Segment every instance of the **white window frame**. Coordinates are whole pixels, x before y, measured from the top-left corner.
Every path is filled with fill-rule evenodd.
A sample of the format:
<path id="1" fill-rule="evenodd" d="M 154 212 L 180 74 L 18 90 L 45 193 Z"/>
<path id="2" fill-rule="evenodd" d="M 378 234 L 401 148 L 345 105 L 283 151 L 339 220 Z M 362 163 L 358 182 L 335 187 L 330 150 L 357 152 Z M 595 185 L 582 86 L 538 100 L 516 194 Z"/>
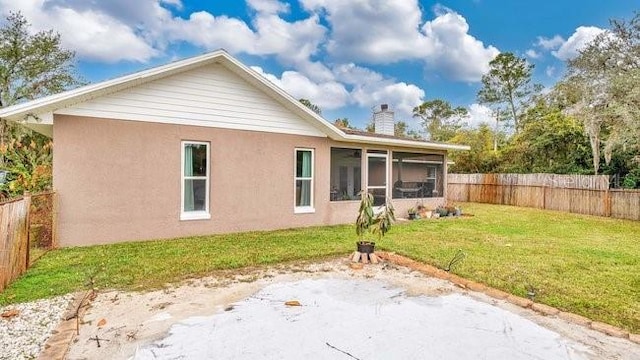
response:
<path id="1" fill-rule="evenodd" d="M 314 202 L 314 197 L 315 189 L 314 185 L 315 169 L 315 154 L 314 149 L 310 148 L 294 148 L 293 175 L 293 195 L 294 213 L 297 214 L 311 213 L 315 213 Z M 296 184 L 298 180 L 310 180 L 310 186 L 311 190 L 310 197 L 310 206 L 296 206 Z M 297 155 L 299 151 L 307 151 L 311 152 L 311 177 L 297 177 Z"/>
<path id="2" fill-rule="evenodd" d="M 366 158 L 365 156 L 366 166 L 365 189 L 365 191 L 369 192 L 369 190 L 378 189 L 385 189 L 385 203 L 389 196 L 389 172 L 390 168 L 389 159 L 389 151 L 384 150 L 387 154 L 371 152 L 368 152 L 372 150 L 376 151 L 378 149 L 367 149 Z M 369 186 L 369 157 L 376 158 L 385 158 L 385 182 L 384 186 Z M 374 211 L 377 212 L 382 209 L 383 205 L 378 206 L 374 206 Z"/>
<path id="3" fill-rule="evenodd" d="M 180 220 L 200 220 L 211 219 L 209 204 L 210 202 L 210 171 L 211 173 L 210 164 L 210 142 L 183 140 L 185 141 L 181 141 L 181 165 L 180 169 L 181 177 L 181 191 Z M 206 162 L 206 176 L 185 176 L 185 149 L 186 145 L 205 145 L 207 157 Z M 205 179 L 206 183 L 205 188 L 206 192 L 205 199 L 205 210 L 191 211 L 185 211 L 184 207 L 185 205 L 184 199 L 185 181 L 190 179 L 194 180 L 201 179 Z"/>

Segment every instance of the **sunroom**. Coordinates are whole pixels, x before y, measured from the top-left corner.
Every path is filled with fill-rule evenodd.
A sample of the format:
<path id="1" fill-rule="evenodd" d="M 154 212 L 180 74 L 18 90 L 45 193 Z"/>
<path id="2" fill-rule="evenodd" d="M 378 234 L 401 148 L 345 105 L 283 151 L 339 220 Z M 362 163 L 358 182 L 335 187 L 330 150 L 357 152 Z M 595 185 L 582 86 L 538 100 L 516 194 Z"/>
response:
<path id="1" fill-rule="evenodd" d="M 358 147 L 331 147 L 330 182 L 330 201 L 335 202 L 358 200 L 360 191 L 364 189 L 374 195 L 374 205 L 379 206 L 384 204 L 387 198 L 395 202 L 417 202 L 432 198 L 444 198 L 445 155 L 441 153 L 421 153 L 414 150 L 387 150 Z"/>

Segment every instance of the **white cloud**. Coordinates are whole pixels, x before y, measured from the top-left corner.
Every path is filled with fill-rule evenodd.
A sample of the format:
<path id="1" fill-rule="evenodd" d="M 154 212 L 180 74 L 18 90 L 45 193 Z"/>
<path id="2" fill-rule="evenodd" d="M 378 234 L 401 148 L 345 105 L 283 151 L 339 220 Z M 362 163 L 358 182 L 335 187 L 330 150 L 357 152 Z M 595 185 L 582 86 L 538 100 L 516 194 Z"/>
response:
<path id="1" fill-rule="evenodd" d="M 336 65 L 332 70 L 337 80 L 352 86 L 350 94 L 352 103 L 367 109 L 385 102 L 390 105 L 396 113 L 398 119 L 403 119 L 407 120 L 411 118 L 413 108 L 418 104 L 422 103 L 425 94 L 424 90 L 413 84 L 409 84 L 404 82 L 398 82 L 394 79 L 384 77 L 383 75 L 372 70 L 352 63 Z"/>
<path id="2" fill-rule="evenodd" d="M 331 81 L 320 81 L 316 82 L 301 73 L 293 71 L 284 71 L 280 77 L 265 72 L 259 67 L 252 68 L 296 98 L 306 98 L 323 109 L 331 110 L 352 104 L 365 109 L 384 103 L 388 103 L 395 112 L 398 120 L 407 120 L 411 119 L 413 107 L 422 102 L 426 93 L 416 85 L 385 78 L 380 74 L 369 69 L 350 64 L 341 64 L 332 69 L 335 79 Z M 350 85 L 348 89 L 344 84 Z"/>
<path id="3" fill-rule="evenodd" d="M 330 68 L 314 59 L 324 47 L 332 57 L 327 61 L 341 63 L 346 59 L 363 63 L 389 63 L 405 60 L 420 60 L 431 70 L 453 79 L 476 82 L 488 68 L 488 62 L 499 53 L 495 47 L 485 45 L 469 33 L 469 26 L 464 17 L 443 6 L 434 6 L 435 19 L 425 22 L 417 0 L 390 2 L 375 0 L 344 1 L 336 0 L 301 0 L 303 8 L 311 12 L 309 16 L 293 21 L 285 21 L 280 14 L 290 12 L 290 4 L 277 0 L 247 0 L 248 7 L 253 11 L 250 21 L 200 11 L 189 13 L 186 17 L 174 16 L 169 8 L 185 10 L 181 0 L 114 0 L 104 1 L 68 0 L 0 0 L 0 12 L 21 10 L 37 30 L 52 28 L 61 33 L 65 46 L 76 51 L 79 57 L 107 62 L 128 61 L 147 62 L 153 57 L 163 55 L 169 46 L 185 42 L 210 50 L 224 47 L 229 52 L 276 57 L 281 64 L 290 67 L 315 81 L 330 81 L 332 77 Z M 332 26 L 329 38 L 329 30 L 324 24 Z"/>
<path id="4" fill-rule="evenodd" d="M 242 21 L 224 16 L 216 17 L 207 12 L 194 12 L 186 19 L 178 18 L 166 24 L 166 41 L 173 42 L 187 41 L 190 43 L 210 50 L 214 49 L 223 48 L 232 53 L 243 52 L 255 53 L 255 47 L 256 37 L 252 30 Z"/>
<path id="5" fill-rule="evenodd" d="M 600 34 L 606 30 L 597 27 L 589 26 L 579 26 L 574 32 L 566 41 L 561 35 L 556 35 L 552 38 L 538 37 L 537 46 L 545 50 L 551 51 L 552 55 L 561 60 L 565 61 L 575 58 L 584 47 L 595 39 Z"/>
<path id="6" fill-rule="evenodd" d="M 306 98 L 324 110 L 331 110 L 343 107 L 349 102 L 349 93 L 341 83 L 334 81 L 319 82 L 317 83 L 300 73 L 295 71 L 287 71 L 283 72 L 280 78 L 272 74 L 266 73 L 261 67 L 251 67 L 256 71 L 297 99 L 302 98 Z"/>
<path id="7" fill-rule="evenodd" d="M 582 49 L 596 38 L 600 34 L 606 30 L 596 27 L 579 26 L 575 31 L 558 49 L 557 51 L 552 51 L 553 55 L 562 60 L 568 60 L 577 56 Z"/>
<path id="8" fill-rule="evenodd" d="M 287 13 L 289 10 L 289 4 L 283 3 L 277 0 L 246 0 L 248 6 L 258 12 L 263 13 L 272 14 L 283 13 Z"/>
<path id="9" fill-rule="evenodd" d="M 489 107 L 479 104 L 475 103 L 468 106 L 469 117 L 467 120 L 467 122 L 470 126 L 475 127 L 479 126 L 480 124 L 485 123 L 491 126 L 495 126 L 495 115 L 493 111 Z"/>
<path id="10" fill-rule="evenodd" d="M 115 62 L 124 60 L 144 62 L 160 53 L 132 28 L 118 19 L 100 11 L 95 11 L 90 8 L 82 7 L 76 9 L 59 5 L 55 2 L 49 3 L 43 0 L 25 0 L 18 2 L 7 0 L 0 0 L 0 11 L 3 15 L 7 15 L 9 11 L 21 11 L 32 25 L 34 31 L 54 29 L 62 35 L 62 43 L 64 47 L 75 50 L 78 56 L 85 58 L 107 62 Z"/>
<path id="11" fill-rule="evenodd" d="M 314 15 L 306 19 L 300 20 L 290 23 L 273 14 L 258 14 L 254 21 L 254 26 L 256 30 L 256 38 L 255 53 L 261 55 L 275 55 L 287 65 L 307 65 L 311 56 L 317 52 L 320 44 L 324 41 L 326 28 L 319 23 L 319 17 Z"/>
<path id="12" fill-rule="evenodd" d="M 425 95 L 424 91 L 415 85 L 402 82 L 384 84 L 381 86 L 360 86 L 355 88 L 352 92 L 352 96 L 355 103 L 361 107 L 368 108 L 384 103 L 389 104 L 392 109 L 396 112 L 396 120 L 406 120 L 411 118 L 412 114 L 412 110 L 416 105 L 421 103 Z"/>
<path id="13" fill-rule="evenodd" d="M 279 17 L 279 13 L 289 11 L 289 5 L 275 0 L 249 0 L 247 5 L 256 11 L 250 25 L 241 20 L 224 16 L 216 16 L 204 11 L 193 13 L 188 19 L 174 18 L 166 25 L 163 31 L 171 42 L 188 42 L 209 49 L 223 48 L 232 53 L 245 53 L 255 55 L 274 55 L 283 65 L 291 66 L 309 76 L 326 81 L 331 78 L 322 64 L 315 63 L 309 59 L 317 52 L 320 45 L 325 39 L 326 29 L 320 22 L 319 16 L 315 15 L 293 22 L 288 22 Z"/>
<path id="14" fill-rule="evenodd" d="M 438 16 L 435 20 L 425 23 L 423 30 L 427 38 L 431 42 L 434 49 L 432 53 L 427 54 L 427 64 L 437 69 L 442 70 L 452 78 L 460 80 L 474 82 L 479 80 L 489 69 L 489 62 L 499 54 L 499 50 L 492 46 L 485 47 L 483 43 L 472 36 L 468 34 L 469 27 L 466 20 L 460 15 L 453 12 Z"/>
<path id="15" fill-rule="evenodd" d="M 321 23 L 317 15 L 289 23 L 279 17 L 277 13 L 289 11 L 288 4 L 273 0 L 249 0 L 248 4 L 255 12 L 250 25 L 239 19 L 226 16 L 215 16 L 205 11 L 192 12 L 187 18 L 175 17 L 164 5 L 179 9 L 183 7 L 181 0 L 113 0 L 100 2 L 81 0 L 0 0 L 0 12 L 6 15 L 10 11 L 21 11 L 34 26 L 34 30 L 56 29 L 62 36 L 64 46 L 76 51 L 79 57 L 107 62 L 115 62 L 124 60 L 145 62 L 156 56 L 162 55 L 168 45 L 185 42 L 210 50 L 224 48 L 232 53 L 244 53 L 256 55 L 273 55 L 286 65 L 317 71 L 320 67 L 309 60 L 324 40 L 326 29 Z"/>
<path id="16" fill-rule="evenodd" d="M 555 77 L 557 69 L 555 66 L 547 66 L 545 70 L 545 74 L 549 77 Z"/>
<path id="17" fill-rule="evenodd" d="M 423 60 L 428 67 L 441 72 L 454 79 L 466 81 L 478 81 L 488 69 L 488 64 L 499 52 L 494 46 L 487 46 L 469 34 L 469 26 L 464 17 L 442 6 L 435 6 L 436 19 L 422 23 L 422 12 L 417 1 L 385 1 L 371 0 L 353 1 L 331 0 L 301 0 L 306 9 L 324 15 L 331 27 L 331 37 L 327 44 L 327 50 L 337 59 L 355 61 L 366 63 L 391 63 L 403 60 Z"/>
<path id="18" fill-rule="evenodd" d="M 377 62 L 393 62 L 404 58 L 421 56 L 424 40 L 418 30 L 421 20 L 421 13 L 416 1 L 373 1 L 313 0 L 302 0 L 301 2 L 306 9 L 324 14 L 332 29 L 332 38 L 328 41 L 327 50 L 339 59 L 367 60 Z"/>
<path id="19" fill-rule="evenodd" d="M 564 43 L 566 41 L 559 35 L 555 35 L 555 36 L 551 38 L 539 37 L 537 42 L 536 45 L 546 50 L 549 50 L 556 49 Z"/>
<path id="20" fill-rule="evenodd" d="M 533 49 L 528 49 L 525 53 L 527 56 L 533 59 L 537 59 L 541 57 L 542 55 L 542 54 L 538 52 Z"/>

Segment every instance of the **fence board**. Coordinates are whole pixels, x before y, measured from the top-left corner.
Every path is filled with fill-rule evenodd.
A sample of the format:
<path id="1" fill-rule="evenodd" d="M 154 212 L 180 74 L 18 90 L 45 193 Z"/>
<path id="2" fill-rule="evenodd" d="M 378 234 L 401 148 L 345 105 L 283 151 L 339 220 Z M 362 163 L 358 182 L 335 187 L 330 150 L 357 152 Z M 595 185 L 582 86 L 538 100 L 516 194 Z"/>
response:
<path id="1" fill-rule="evenodd" d="M 0 291 L 4 290 L 9 283 L 26 271 L 28 264 L 28 251 L 29 243 L 28 238 L 30 197 L 26 196 L 25 198 L 0 204 Z"/>
<path id="2" fill-rule="evenodd" d="M 628 190 L 624 191 L 618 190 L 611 190 L 611 215 L 612 217 L 636 220 L 640 220 L 640 191 L 636 190 Z"/>
<path id="3" fill-rule="evenodd" d="M 605 175 L 595 175 L 519 174 L 448 174 L 448 199 L 452 201 L 487 203 L 537 208 L 592 215 L 636 220 L 640 220 L 640 190 L 627 190 L 609 189 L 609 177 Z"/>

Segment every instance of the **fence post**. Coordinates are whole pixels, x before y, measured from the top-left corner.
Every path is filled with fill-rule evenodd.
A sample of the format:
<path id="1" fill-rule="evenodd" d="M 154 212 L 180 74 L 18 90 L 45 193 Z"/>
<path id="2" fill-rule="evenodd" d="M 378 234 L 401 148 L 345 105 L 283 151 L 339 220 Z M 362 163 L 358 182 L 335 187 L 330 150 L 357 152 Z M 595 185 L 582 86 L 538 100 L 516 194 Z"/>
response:
<path id="1" fill-rule="evenodd" d="M 51 248 L 53 249 L 58 248 L 58 233 L 57 229 L 58 221 L 57 223 L 58 207 L 58 196 L 56 191 L 54 190 L 52 194 L 52 215 L 51 213 L 52 219 L 52 225 L 51 233 L 52 231 Z"/>
<path id="2" fill-rule="evenodd" d="M 30 264 L 29 257 L 30 259 L 30 245 L 31 247 L 30 238 L 30 231 L 31 225 L 30 227 L 31 199 L 31 194 L 25 190 L 23 197 L 23 201 L 25 202 L 26 216 L 25 220 L 26 244 L 26 255 L 25 262 L 26 264 L 25 269 L 28 269 Z"/>

